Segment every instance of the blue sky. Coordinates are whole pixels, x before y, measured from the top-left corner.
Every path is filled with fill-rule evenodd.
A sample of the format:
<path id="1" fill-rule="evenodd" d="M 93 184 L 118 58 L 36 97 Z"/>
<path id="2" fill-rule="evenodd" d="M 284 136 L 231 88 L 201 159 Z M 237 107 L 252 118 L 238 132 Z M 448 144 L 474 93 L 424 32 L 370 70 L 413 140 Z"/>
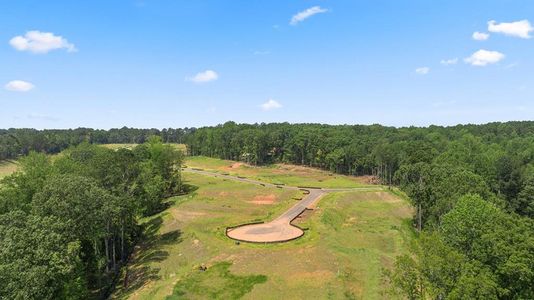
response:
<path id="1" fill-rule="evenodd" d="M 120 1 L 38 1 L 0 1 L 0 127 L 71 128 L 79 127 L 108 128 L 125 126 L 159 128 L 213 125 L 230 120 L 238 122 L 315 122 L 335 124 L 381 124 L 399 126 L 418 126 L 534 119 L 534 37 L 534 1 L 430 1 L 426 0 L 330 1 L 321 0 L 263 1 L 257 0 L 215 1 L 138 0 Z"/>

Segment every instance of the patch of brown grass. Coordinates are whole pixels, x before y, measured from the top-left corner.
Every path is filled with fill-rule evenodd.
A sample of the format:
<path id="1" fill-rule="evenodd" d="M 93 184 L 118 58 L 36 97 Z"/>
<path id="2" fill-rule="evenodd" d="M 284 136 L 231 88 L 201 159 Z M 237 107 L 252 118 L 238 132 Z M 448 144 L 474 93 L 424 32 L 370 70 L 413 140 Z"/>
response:
<path id="1" fill-rule="evenodd" d="M 236 169 L 240 168 L 243 164 L 244 166 L 244 163 L 238 162 L 236 162 L 229 166 L 229 169 Z"/>
<path id="2" fill-rule="evenodd" d="M 18 164 L 14 161 L 9 160 L 7 161 L 0 161 L 0 178 L 2 178 L 11 174 L 15 172 L 18 168 Z"/>
<path id="3" fill-rule="evenodd" d="M 248 202 L 255 204 L 260 205 L 270 205 L 274 203 L 277 200 L 276 195 L 272 194 L 268 194 L 270 195 L 261 195 L 255 196 L 253 200 Z"/>

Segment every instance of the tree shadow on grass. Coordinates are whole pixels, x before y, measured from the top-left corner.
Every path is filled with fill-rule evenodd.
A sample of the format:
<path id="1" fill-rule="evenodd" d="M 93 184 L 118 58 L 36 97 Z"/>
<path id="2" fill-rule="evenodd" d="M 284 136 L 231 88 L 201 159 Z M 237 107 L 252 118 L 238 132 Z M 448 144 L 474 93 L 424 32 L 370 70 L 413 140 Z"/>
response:
<path id="1" fill-rule="evenodd" d="M 182 186 L 182 192 L 175 194 L 171 195 L 167 195 L 167 198 L 163 200 L 162 201 L 157 208 L 148 215 L 146 216 L 153 216 L 158 214 L 166 210 L 172 206 L 175 202 L 174 197 L 178 196 L 182 196 L 190 194 L 199 189 L 199 187 L 191 184 L 184 183 Z"/>
<path id="2" fill-rule="evenodd" d="M 169 254 L 165 249 L 165 246 L 182 242 L 182 233 L 180 230 L 170 231 L 160 235 L 159 231 L 163 224 L 163 220 L 161 215 L 152 219 L 143 225 L 143 231 L 142 242 L 136 248 L 132 256 L 129 264 L 125 269 L 117 286 L 116 298 L 124 299 L 128 298 L 129 294 L 137 290 L 151 281 L 157 280 L 161 278 L 159 274 L 160 268 L 155 266 L 154 263 L 161 262 L 168 258 Z"/>
<path id="3" fill-rule="evenodd" d="M 172 231 L 162 234 L 158 233 L 163 225 L 163 219 L 160 214 L 142 225 L 142 232 L 141 241 L 134 251 L 129 261 L 128 266 L 124 268 L 114 294 L 112 298 L 124 299 L 137 290 L 151 281 L 157 280 L 161 278 L 159 274 L 160 268 L 155 266 L 154 263 L 161 262 L 168 258 L 169 253 L 163 248 L 168 245 L 182 242 L 182 232 L 179 230 Z M 183 188 L 183 195 L 192 193 L 200 187 L 190 184 L 184 183 Z M 168 208 L 176 202 L 171 197 L 162 203 L 162 211 Z"/>
<path id="4" fill-rule="evenodd" d="M 193 192 L 199 189 L 199 187 L 197 186 L 186 183 L 185 183 L 182 185 L 184 193 L 182 194 L 188 194 Z"/>

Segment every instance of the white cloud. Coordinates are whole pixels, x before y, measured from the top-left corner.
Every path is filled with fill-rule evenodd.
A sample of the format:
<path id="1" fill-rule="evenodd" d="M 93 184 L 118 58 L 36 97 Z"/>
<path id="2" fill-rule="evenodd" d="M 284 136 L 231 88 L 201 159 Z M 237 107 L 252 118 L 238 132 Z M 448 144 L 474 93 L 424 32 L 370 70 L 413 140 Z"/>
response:
<path id="1" fill-rule="evenodd" d="M 531 25 L 528 20 L 523 20 L 514 22 L 506 23 L 497 23 L 493 20 L 488 22 L 488 31 L 497 33 L 501 33 L 506 35 L 511 36 L 528 39 L 532 37 L 528 34 L 532 31 L 534 31 L 534 29 Z"/>
<path id="2" fill-rule="evenodd" d="M 457 64 L 458 60 L 458 58 L 454 58 L 450 59 L 442 60 L 439 62 L 443 65 L 452 65 Z"/>
<path id="3" fill-rule="evenodd" d="M 504 54 L 497 51 L 490 51 L 481 49 L 472 54 L 470 57 L 464 59 L 465 62 L 474 66 L 485 66 L 489 64 L 493 64 L 498 62 L 505 58 Z"/>
<path id="4" fill-rule="evenodd" d="M 20 80 L 14 80 L 9 82 L 5 85 L 5 89 L 9 91 L 22 92 L 26 92 L 31 90 L 35 87 L 32 83 Z"/>
<path id="5" fill-rule="evenodd" d="M 430 72 L 430 68 L 428 67 L 420 67 L 415 70 L 415 71 L 417 74 L 424 75 L 428 74 Z"/>
<path id="6" fill-rule="evenodd" d="M 298 13 L 292 17 L 290 23 L 291 25 L 295 25 L 316 14 L 329 12 L 328 11 L 328 9 L 324 9 L 319 6 L 314 6 Z"/>
<path id="7" fill-rule="evenodd" d="M 52 33 L 48 32 L 33 31 L 29 31 L 23 36 L 16 36 L 12 38 L 9 42 L 10 45 L 17 50 L 22 51 L 28 51 L 33 53 L 42 54 L 46 53 L 53 50 L 60 49 L 65 49 L 69 52 L 73 52 L 77 51 L 76 47 L 61 36 L 57 36 Z"/>
<path id="8" fill-rule="evenodd" d="M 217 80 L 219 76 L 215 71 L 211 70 L 207 70 L 202 72 L 201 72 L 192 77 L 188 78 L 186 78 L 187 81 L 191 81 L 195 83 L 204 83 Z"/>
<path id="9" fill-rule="evenodd" d="M 484 33 L 476 31 L 476 32 L 473 33 L 472 36 L 473 39 L 479 41 L 483 41 L 487 40 L 490 36 L 488 33 Z"/>
<path id="10" fill-rule="evenodd" d="M 261 109 L 265 111 L 267 111 L 280 108 L 283 106 L 277 101 L 272 99 L 269 99 L 268 101 L 260 105 Z"/>

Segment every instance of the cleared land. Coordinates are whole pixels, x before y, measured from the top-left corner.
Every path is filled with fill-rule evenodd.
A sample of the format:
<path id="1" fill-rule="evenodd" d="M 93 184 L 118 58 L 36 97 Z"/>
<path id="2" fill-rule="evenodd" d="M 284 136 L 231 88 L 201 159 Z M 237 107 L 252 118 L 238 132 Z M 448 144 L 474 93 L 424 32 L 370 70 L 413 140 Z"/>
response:
<path id="1" fill-rule="evenodd" d="M 16 162 L 9 160 L 5 161 L 0 161 L 0 179 L 8 175 L 9 175 L 17 170 L 18 166 Z"/>
<path id="2" fill-rule="evenodd" d="M 266 184 L 259 181 L 242 177 L 237 177 L 196 169 L 182 169 L 185 171 L 213 177 L 218 177 L 268 187 L 273 187 L 292 190 L 301 190 L 307 192 L 306 196 L 277 218 L 267 223 L 252 224 L 248 224 L 227 230 L 227 235 L 231 238 L 240 241 L 261 243 L 280 242 L 289 241 L 300 237 L 305 233 L 302 229 L 292 224 L 293 220 L 302 214 L 306 209 L 310 209 L 318 201 L 320 197 L 328 193 L 343 191 L 366 190 L 381 190 L 381 187 L 361 187 L 357 188 L 317 189 L 302 188 L 284 185 L 280 185 Z"/>
<path id="3" fill-rule="evenodd" d="M 243 182 L 191 173 L 183 173 L 187 184 L 197 188 L 193 193 L 169 199 L 170 208 L 161 213 L 144 220 L 146 239 L 136 252 L 114 294 L 114 298 L 149 299 L 232 299 L 241 297 L 245 299 L 329 299 L 392 299 L 385 291 L 381 276 L 382 269 L 390 267 L 395 256 L 405 252 L 412 235 L 409 223 L 412 212 L 410 205 L 403 199 L 388 191 L 350 191 L 331 193 L 322 197 L 313 211 L 306 211 L 293 222 L 301 228 L 309 229 L 303 237 L 289 243 L 277 244 L 263 244 L 237 243 L 225 236 L 225 227 L 258 221 L 269 221 L 280 215 L 305 196 L 303 191 L 260 186 Z M 293 180 L 311 182 L 314 175 L 302 178 L 298 176 Z M 274 168 L 255 168 L 259 173 L 267 174 Z M 277 172 L 276 176 L 291 176 L 291 171 Z M 198 270 L 201 265 L 207 266 L 206 272 Z M 221 161 L 221 165 L 227 166 L 227 161 Z M 333 187 L 340 187 L 334 182 Z"/>
<path id="4" fill-rule="evenodd" d="M 139 144 L 132 143 L 126 144 L 101 144 L 101 146 L 110 149 L 115 150 L 124 148 L 127 149 L 132 149 Z"/>
<path id="5" fill-rule="evenodd" d="M 121 149 L 121 148 L 132 149 L 138 145 L 139 144 L 132 143 L 128 143 L 130 144 L 101 144 L 103 147 L 114 150 Z M 177 149 L 183 151 L 184 153 L 186 149 L 186 145 L 182 144 L 178 144 L 173 143 L 169 144 L 172 145 L 177 148 Z"/>
<path id="6" fill-rule="evenodd" d="M 274 164 L 270 166 L 262 167 L 251 166 L 244 163 L 199 156 L 187 157 L 185 164 L 191 168 L 197 168 L 235 176 L 243 176 L 247 178 L 254 179 L 267 183 L 288 185 L 293 186 L 327 188 L 346 188 L 371 186 L 372 177 L 357 177 L 340 175 L 314 168 L 283 164 Z"/>

